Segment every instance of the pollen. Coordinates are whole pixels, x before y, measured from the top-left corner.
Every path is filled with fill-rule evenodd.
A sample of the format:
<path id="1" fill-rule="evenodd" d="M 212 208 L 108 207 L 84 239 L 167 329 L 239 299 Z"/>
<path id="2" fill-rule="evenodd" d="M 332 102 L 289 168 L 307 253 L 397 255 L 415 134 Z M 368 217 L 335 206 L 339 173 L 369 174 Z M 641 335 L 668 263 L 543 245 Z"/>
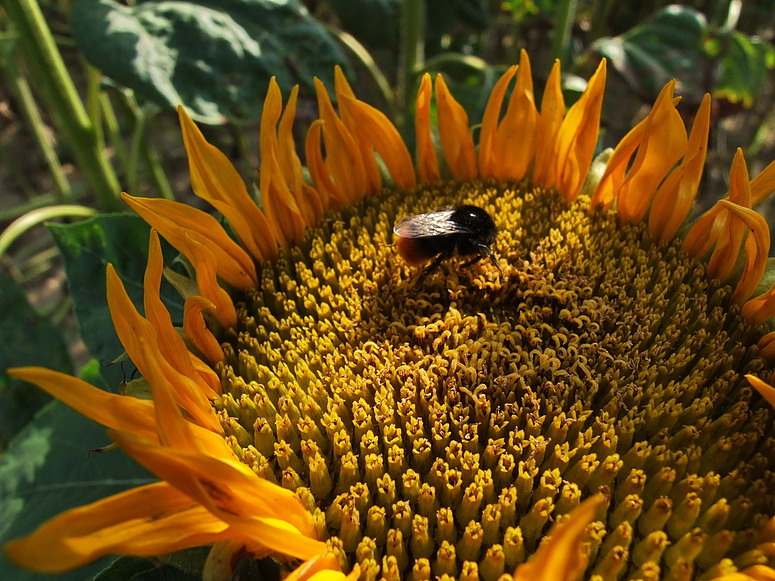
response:
<path id="1" fill-rule="evenodd" d="M 498 579 L 532 556 L 549 529 L 589 496 L 601 491 L 607 500 L 583 535 L 589 562 L 585 578 L 703 578 L 772 561 L 762 531 L 775 506 L 773 413 L 743 377 L 747 373 L 767 379 L 771 370 L 755 348 L 762 330 L 743 323 L 729 287 L 707 277 L 705 266 L 682 252 L 678 242 L 654 242 L 645 224 L 621 224 L 613 212 L 589 212 L 589 200 L 582 195 L 570 206 L 551 190 L 473 181 L 444 183 L 378 193 L 363 203 L 328 215 L 274 261 L 259 264 L 257 287 L 237 295 L 237 323 L 224 337 L 225 362 L 218 365 L 224 392 L 214 403 L 227 438 L 240 459 L 259 475 L 294 491 L 313 516 L 319 538 L 326 540 L 347 572 L 358 562 L 362 579 L 440 577 Z M 415 288 L 416 268 L 399 257 L 391 229 L 399 217 L 470 203 L 486 209 L 495 219 L 499 234 L 493 246 L 504 273 L 486 261 L 464 266 L 460 258 L 448 261 Z"/>

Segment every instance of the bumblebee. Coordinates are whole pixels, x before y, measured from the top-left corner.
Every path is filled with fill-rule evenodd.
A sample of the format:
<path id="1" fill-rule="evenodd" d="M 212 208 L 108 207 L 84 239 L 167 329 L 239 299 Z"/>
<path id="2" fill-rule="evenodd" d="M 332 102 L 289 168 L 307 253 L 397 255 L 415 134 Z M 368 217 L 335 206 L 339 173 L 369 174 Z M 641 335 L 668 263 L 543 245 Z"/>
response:
<path id="1" fill-rule="evenodd" d="M 418 285 L 444 261 L 456 254 L 460 256 L 475 256 L 463 266 L 469 266 L 486 257 L 502 272 L 499 263 L 490 247 L 496 239 L 497 231 L 494 221 L 488 212 L 476 205 L 462 205 L 454 208 L 415 215 L 404 218 L 396 223 L 393 230 L 397 238 L 397 251 L 404 261 L 411 265 L 420 265 L 432 260 L 422 272 L 416 284 Z"/>

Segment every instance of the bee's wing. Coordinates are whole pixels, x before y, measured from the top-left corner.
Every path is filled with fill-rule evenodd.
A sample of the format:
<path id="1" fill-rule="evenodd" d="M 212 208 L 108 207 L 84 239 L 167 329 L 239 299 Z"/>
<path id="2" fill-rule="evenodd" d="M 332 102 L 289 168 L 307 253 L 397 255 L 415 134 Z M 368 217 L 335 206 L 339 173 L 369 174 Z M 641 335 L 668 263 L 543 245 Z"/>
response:
<path id="1" fill-rule="evenodd" d="M 449 219 L 455 210 L 442 210 L 433 212 L 415 215 L 404 218 L 396 223 L 393 230 L 396 235 L 405 238 L 422 238 L 448 234 L 455 234 L 467 232 L 466 228 L 462 227 Z"/>

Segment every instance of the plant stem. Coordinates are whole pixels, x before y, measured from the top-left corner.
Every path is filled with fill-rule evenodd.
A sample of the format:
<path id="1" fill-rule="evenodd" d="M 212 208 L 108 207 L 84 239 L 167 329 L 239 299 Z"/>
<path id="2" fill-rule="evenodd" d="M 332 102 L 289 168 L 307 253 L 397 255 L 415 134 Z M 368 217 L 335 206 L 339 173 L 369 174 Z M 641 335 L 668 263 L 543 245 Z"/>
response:
<path id="1" fill-rule="evenodd" d="M 552 44 L 550 56 L 552 64 L 556 58 L 563 60 L 569 57 L 568 53 L 569 49 L 572 27 L 575 17 L 577 5 L 577 0 L 562 0 L 557 7 L 557 16 L 553 33 Z"/>
<path id="2" fill-rule="evenodd" d="M 31 131 L 40 151 L 43 155 L 50 172 L 59 195 L 60 202 L 72 202 L 73 198 L 72 189 L 54 149 L 48 138 L 46 128 L 27 80 L 21 75 L 12 59 L 7 59 L 5 69 L 10 85 L 14 91 L 27 126 Z"/>
<path id="3" fill-rule="evenodd" d="M 424 26 L 425 4 L 423 0 L 403 0 L 401 14 L 401 50 L 399 67 L 398 102 L 397 125 L 403 129 L 405 133 L 411 120 L 414 105 L 413 92 L 417 72 L 422 68 L 424 59 Z"/>
<path id="4" fill-rule="evenodd" d="M 103 146 L 69 75 L 39 6 L 36 0 L 6 0 L 4 4 L 8 17 L 19 34 L 17 41 L 29 63 L 29 72 L 35 83 L 42 91 L 48 107 L 53 113 L 61 129 L 97 199 L 98 204 L 103 211 L 117 210 L 121 207 L 118 196 L 120 188 L 118 180 L 108 160 Z"/>

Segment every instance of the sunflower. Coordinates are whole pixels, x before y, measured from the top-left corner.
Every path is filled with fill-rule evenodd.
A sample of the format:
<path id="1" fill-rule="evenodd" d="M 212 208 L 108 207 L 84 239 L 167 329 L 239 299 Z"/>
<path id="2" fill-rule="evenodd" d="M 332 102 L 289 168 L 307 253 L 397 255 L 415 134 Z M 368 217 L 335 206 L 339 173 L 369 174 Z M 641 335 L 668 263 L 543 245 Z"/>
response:
<path id="1" fill-rule="evenodd" d="M 13 375 L 37 385 L 107 428 L 117 445 L 161 480 L 56 516 L 30 535 L 5 545 L 10 558 L 22 566 L 52 573 L 73 568 L 106 554 L 157 555 L 199 545 L 212 546 L 203 571 L 204 579 L 227 579 L 240 560 L 272 556 L 296 579 L 323 578 L 572 580 L 577 579 L 774 579 L 773 413 L 775 336 L 765 325 L 775 314 L 775 289 L 760 288 L 769 252 L 769 229 L 754 207 L 775 189 L 775 163 L 751 181 L 740 150 L 731 165 L 729 194 L 691 224 L 687 224 L 705 164 L 711 103 L 706 95 L 688 132 L 677 109 L 674 81 L 666 84 L 650 112 L 608 155 L 594 161 L 607 69 L 602 61 L 581 98 L 566 111 L 556 62 L 537 107 L 528 57 L 525 52 L 492 89 L 475 144 L 466 113 L 440 77 L 423 76 L 416 101 L 416 158 L 384 114 L 356 98 L 341 71 L 336 70 L 335 107 L 325 86 L 316 82 L 319 119 L 310 126 L 304 146 L 307 178 L 292 135 L 298 92 L 293 89 L 285 104 L 276 82 L 268 90 L 260 128 L 260 200 L 257 204 L 228 158 L 207 142 L 183 110 L 179 111 L 194 193 L 211 204 L 228 224 L 180 202 L 124 195 L 127 203 L 152 226 L 141 316 L 112 267 L 107 268 L 108 300 L 116 332 L 152 391 L 152 400 L 105 393 L 73 377 L 38 368 L 14 369 Z M 419 283 L 416 268 L 403 262 L 393 247 L 392 227 L 399 219 L 465 204 L 476 205 L 492 217 L 498 230 L 491 262 L 444 260 Z M 193 266 L 195 290 L 186 296 L 181 334 L 158 296 L 163 270 L 158 234 L 171 243 Z"/>

